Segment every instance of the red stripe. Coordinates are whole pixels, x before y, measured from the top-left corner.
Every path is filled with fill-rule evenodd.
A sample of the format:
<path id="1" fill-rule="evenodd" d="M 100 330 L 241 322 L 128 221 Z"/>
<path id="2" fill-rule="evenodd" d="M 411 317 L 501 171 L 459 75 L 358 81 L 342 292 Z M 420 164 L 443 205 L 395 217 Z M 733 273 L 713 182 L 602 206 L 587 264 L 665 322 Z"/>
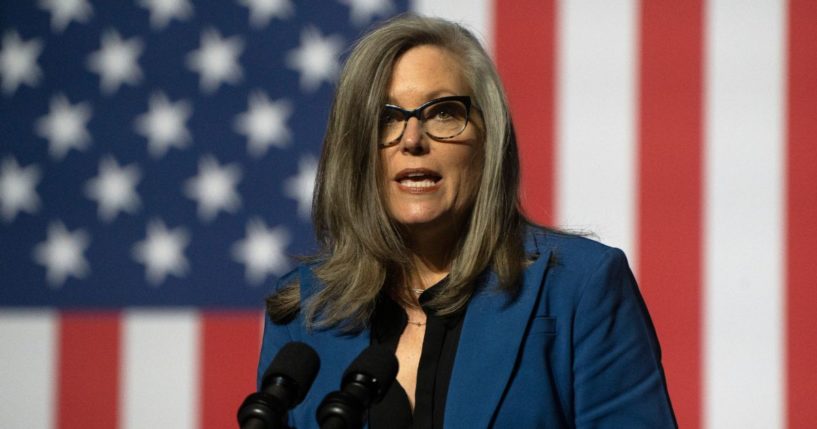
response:
<path id="1" fill-rule="evenodd" d="M 541 224 L 553 224 L 553 198 L 555 186 L 554 151 L 554 115 L 555 49 L 556 31 L 555 6 L 553 0 L 521 0 L 514 2 L 513 6 L 494 7 L 495 27 L 495 53 L 498 69 L 506 89 L 514 120 L 517 142 L 519 146 L 522 175 L 522 203 L 529 218 Z"/>
<path id="2" fill-rule="evenodd" d="M 701 1 L 657 0 L 641 2 L 639 149 L 638 257 L 640 285 L 651 312 L 662 345 L 663 359 L 672 401 L 680 427 L 696 428 L 701 426 L 702 392 L 701 322 L 702 180 L 702 75 L 703 14 Z"/>
<path id="3" fill-rule="evenodd" d="M 203 359 L 201 379 L 202 387 L 201 410 L 201 429 L 219 429 L 237 426 L 236 413 L 239 406 L 245 397 L 255 390 L 255 377 L 260 349 L 262 316 L 258 311 L 234 312 L 207 312 L 202 315 L 202 345 Z"/>
<path id="4" fill-rule="evenodd" d="M 57 427 L 65 429 L 81 428 L 86 429 L 108 429 L 118 427 L 119 398 L 120 318 L 118 313 L 71 312 L 60 315 L 59 342 Z"/>
<path id="5" fill-rule="evenodd" d="M 791 0 L 789 6 L 788 98 L 787 241 L 787 271 L 788 275 L 787 294 L 787 415 L 789 428 L 812 428 L 817 420 L 817 409 L 813 402 L 817 394 L 817 327 L 814 321 L 814 314 L 817 309 L 817 264 L 813 259 L 817 253 L 817 3 L 812 0 Z"/>

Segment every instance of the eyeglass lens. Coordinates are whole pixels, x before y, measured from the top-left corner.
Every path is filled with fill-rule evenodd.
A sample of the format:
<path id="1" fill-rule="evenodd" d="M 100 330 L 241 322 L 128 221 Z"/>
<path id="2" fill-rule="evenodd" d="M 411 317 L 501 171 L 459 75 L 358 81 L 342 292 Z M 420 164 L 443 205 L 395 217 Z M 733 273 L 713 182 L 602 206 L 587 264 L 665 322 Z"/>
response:
<path id="1" fill-rule="evenodd" d="M 431 138 L 444 139 L 453 138 L 461 133 L 467 125 L 468 113 L 466 105 L 458 100 L 441 100 L 440 102 L 429 104 L 420 113 L 423 129 Z M 393 143 L 400 139 L 407 125 L 407 114 L 403 111 L 386 105 L 381 118 L 381 134 L 385 143 Z"/>

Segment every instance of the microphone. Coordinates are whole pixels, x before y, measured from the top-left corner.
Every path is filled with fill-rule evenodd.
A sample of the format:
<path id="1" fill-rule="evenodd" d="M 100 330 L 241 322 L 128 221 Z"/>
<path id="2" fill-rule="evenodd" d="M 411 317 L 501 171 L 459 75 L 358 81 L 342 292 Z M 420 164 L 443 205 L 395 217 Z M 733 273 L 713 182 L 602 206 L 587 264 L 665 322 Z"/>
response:
<path id="1" fill-rule="evenodd" d="M 320 366 L 320 360 L 314 349 L 302 342 L 291 342 L 284 345 L 278 352 L 262 377 L 261 390 L 251 394 L 246 398 L 238 410 L 237 417 L 239 425 L 242 429 L 275 429 L 288 427 L 286 422 L 287 412 L 302 401 L 315 379 Z"/>
<path id="2" fill-rule="evenodd" d="M 329 393 L 323 400 L 317 410 L 317 419 L 321 429 L 358 429 L 362 427 L 365 419 L 365 411 L 371 404 L 379 402 L 383 397 L 394 380 L 398 371 L 398 362 L 392 351 L 381 346 L 371 346 L 365 349 L 349 366 L 342 377 L 341 390 Z"/>

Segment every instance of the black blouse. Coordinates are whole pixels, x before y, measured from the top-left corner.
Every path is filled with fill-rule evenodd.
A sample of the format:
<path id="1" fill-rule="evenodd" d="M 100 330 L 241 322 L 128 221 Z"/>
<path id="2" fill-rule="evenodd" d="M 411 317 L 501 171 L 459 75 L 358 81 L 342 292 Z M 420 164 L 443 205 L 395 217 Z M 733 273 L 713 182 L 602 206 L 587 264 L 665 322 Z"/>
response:
<path id="1" fill-rule="evenodd" d="M 445 286 L 446 278 L 420 294 L 419 302 L 427 317 L 425 334 L 418 368 L 414 412 L 413 416 L 407 394 L 396 379 L 381 402 L 373 406 L 369 412 L 369 425 L 370 429 L 395 428 L 443 428 L 444 414 L 447 392 L 459 340 L 465 308 L 455 314 L 443 316 L 438 315 L 425 304 Z M 404 310 L 384 293 L 376 306 L 372 321 L 371 344 L 380 344 L 396 350 L 399 339 L 407 324 L 407 316 Z"/>

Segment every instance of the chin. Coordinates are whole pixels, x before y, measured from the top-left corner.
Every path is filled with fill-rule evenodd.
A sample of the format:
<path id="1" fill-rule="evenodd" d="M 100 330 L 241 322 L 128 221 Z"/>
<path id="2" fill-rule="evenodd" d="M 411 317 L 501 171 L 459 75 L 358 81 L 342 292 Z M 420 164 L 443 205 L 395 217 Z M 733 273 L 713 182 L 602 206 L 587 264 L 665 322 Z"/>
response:
<path id="1" fill-rule="evenodd" d="M 398 224 L 408 228 L 429 227 L 433 227 L 442 223 L 444 223 L 440 218 L 434 217 L 396 217 L 395 220 Z"/>
<path id="2" fill-rule="evenodd" d="M 406 225 L 433 223 L 434 221 L 447 216 L 447 211 L 432 207 L 426 204 L 398 204 L 391 205 L 389 210 L 393 219 L 398 223 Z"/>
<path id="3" fill-rule="evenodd" d="M 412 213 L 407 210 L 399 212 L 403 215 L 393 216 L 394 221 L 408 230 L 420 231 L 446 230 L 457 225 L 456 217 L 451 211 L 437 212 L 430 213 L 426 211 L 421 213 Z"/>

